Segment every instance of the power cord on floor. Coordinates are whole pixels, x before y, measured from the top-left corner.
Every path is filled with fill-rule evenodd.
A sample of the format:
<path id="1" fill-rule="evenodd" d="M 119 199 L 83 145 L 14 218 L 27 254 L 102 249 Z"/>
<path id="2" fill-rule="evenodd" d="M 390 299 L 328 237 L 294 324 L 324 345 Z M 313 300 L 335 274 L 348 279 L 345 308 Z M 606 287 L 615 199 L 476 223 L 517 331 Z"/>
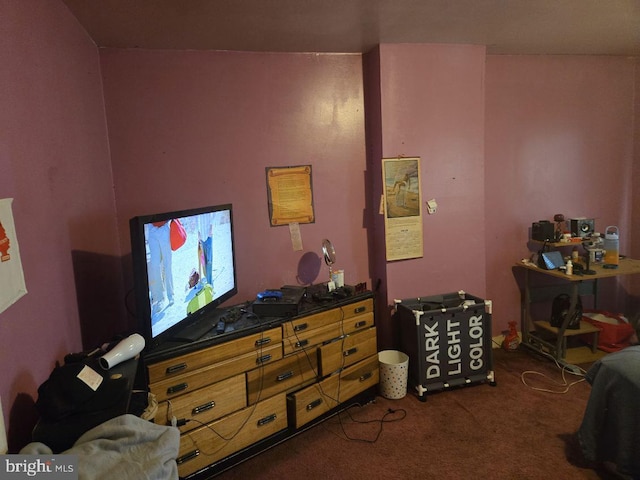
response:
<path id="1" fill-rule="evenodd" d="M 569 364 L 565 365 L 561 365 L 553 356 L 545 352 L 539 352 L 553 360 L 556 365 L 561 371 L 562 382 L 560 382 L 543 373 L 531 370 L 522 372 L 521 377 L 522 383 L 533 390 L 549 393 L 558 394 L 565 394 L 575 385 L 584 382 L 586 371 L 578 366 Z M 529 375 L 534 375 L 539 376 L 549 381 L 554 389 L 533 386 L 527 383 L 526 378 Z M 568 382 L 566 376 L 567 372 L 572 375 L 580 377 L 580 379 L 572 382 Z"/>
<path id="2" fill-rule="evenodd" d="M 340 429 L 346 440 L 373 444 L 377 442 L 382 433 L 384 424 L 387 423 L 400 421 L 406 418 L 407 414 L 406 410 L 400 408 L 396 409 L 388 408 L 381 418 L 369 420 L 358 420 L 352 417 L 350 410 L 352 406 L 363 407 L 359 404 L 355 404 L 338 414 Z M 378 429 L 375 435 L 372 439 L 354 437 L 348 434 L 345 428 L 346 424 L 342 421 L 341 414 L 345 413 L 353 423 L 364 425 L 369 424 L 379 424 Z M 398 416 L 394 418 L 388 418 L 389 416 L 398 414 Z M 337 433 L 333 432 L 336 436 L 340 436 Z"/>

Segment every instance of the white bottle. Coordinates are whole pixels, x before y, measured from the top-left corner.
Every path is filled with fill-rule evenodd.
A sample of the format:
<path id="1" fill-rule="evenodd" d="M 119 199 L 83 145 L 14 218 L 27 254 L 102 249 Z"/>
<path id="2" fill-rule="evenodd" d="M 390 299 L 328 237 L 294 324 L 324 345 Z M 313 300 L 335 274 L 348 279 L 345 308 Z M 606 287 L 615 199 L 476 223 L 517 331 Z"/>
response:
<path id="1" fill-rule="evenodd" d="M 145 345 L 144 337 L 136 333 L 135 333 L 122 340 L 98 360 L 101 367 L 105 370 L 107 370 L 120 363 L 134 357 L 144 349 Z"/>
<path id="2" fill-rule="evenodd" d="M 609 226 L 605 229 L 604 246 L 605 253 L 604 256 L 604 268 L 618 268 L 619 262 L 619 232 L 617 226 Z"/>
<path id="3" fill-rule="evenodd" d="M 566 266 L 566 274 L 568 275 L 572 275 L 573 273 L 573 264 L 571 260 L 568 260 Z"/>

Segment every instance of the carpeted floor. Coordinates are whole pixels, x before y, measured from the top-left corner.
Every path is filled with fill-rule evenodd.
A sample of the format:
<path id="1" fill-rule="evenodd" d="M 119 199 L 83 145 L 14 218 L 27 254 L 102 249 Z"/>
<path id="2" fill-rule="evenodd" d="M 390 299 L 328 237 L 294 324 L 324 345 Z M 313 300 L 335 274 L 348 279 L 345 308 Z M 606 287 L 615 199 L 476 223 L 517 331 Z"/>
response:
<path id="1" fill-rule="evenodd" d="M 604 479 L 617 478 L 604 470 L 594 469 L 583 459 L 574 435 L 579 427 L 591 387 L 579 377 L 568 373 L 563 378 L 560 370 L 552 361 L 523 350 L 512 352 L 494 350 L 494 368 L 497 385 L 480 384 L 435 393 L 422 403 L 411 393 L 399 400 L 389 400 L 378 396 L 373 403 L 360 407 L 355 407 L 221 474 L 217 478 L 225 480 L 293 478 L 300 479 L 397 479 L 420 478 L 447 479 Z"/>

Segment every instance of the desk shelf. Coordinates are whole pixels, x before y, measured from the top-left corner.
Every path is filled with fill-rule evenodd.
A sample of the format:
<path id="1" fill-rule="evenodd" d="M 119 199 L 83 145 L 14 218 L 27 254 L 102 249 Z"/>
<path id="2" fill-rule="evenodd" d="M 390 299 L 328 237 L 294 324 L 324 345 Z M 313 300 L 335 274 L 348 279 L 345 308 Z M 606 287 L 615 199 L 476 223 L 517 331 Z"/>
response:
<path id="1" fill-rule="evenodd" d="M 593 295 L 595 307 L 597 300 L 597 287 L 599 279 L 616 277 L 621 275 L 640 274 L 640 260 L 621 258 L 619 267 L 615 269 L 607 269 L 600 265 L 591 265 L 596 274 L 590 275 L 567 275 L 563 272 L 556 270 L 544 270 L 531 263 L 522 263 L 516 264 L 524 269 L 525 279 L 521 297 L 521 326 L 523 345 L 539 352 L 551 355 L 556 360 L 563 363 L 585 363 L 594 361 L 603 356 L 604 352 L 597 351 L 597 328 L 581 321 L 581 328 L 576 330 L 567 329 L 567 325 L 563 325 L 559 328 L 552 327 L 547 320 L 532 320 L 531 315 L 531 304 L 551 300 L 560 293 L 568 293 L 571 298 L 571 306 L 566 318 L 570 319 L 576 306 L 579 295 Z M 567 338 L 590 333 L 594 335 L 593 347 L 579 347 L 569 348 L 567 344 Z M 536 285 L 531 281 L 533 276 L 544 278 L 554 277 L 563 281 L 552 285 Z"/>
<path id="2" fill-rule="evenodd" d="M 596 327 L 587 322 L 580 321 L 580 328 L 576 329 L 567 329 L 562 332 L 560 328 L 552 326 L 549 321 L 533 321 L 537 331 L 549 332 L 555 338 L 562 337 L 560 348 L 560 357 L 563 358 L 567 356 L 567 337 L 589 334 L 592 335 L 591 353 L 595 354 L 598 350 L 597 349 L 599 334 L 600 330 Z M 550 350 L 555 347 L 554 343 L 550 343 Z"/>
<path id="3" fill-rule="evenodd" d="M 567 329 L 563 334 L 564 337 L 586 334 L 599 333 L 600 329 L 587 322 L 580 322 L 580 329 Z M 558 335 L 560 330 L 558 327 L 551 326 L 550 321 L 534 321 L 535 326 L 552 333 L 555 335 Z M 597 345 L 597 342 L 594 343 Z"/>
<path id="4" fill-rule="evenodd" d="M 551 248 L 556 248 L 578 246 L 582 246 L 584 241 L 588 241 L 585 239 L 580 239 L 580 241 L 558 242 L 547 242 L 533 239 L 529 240 L 535 244 L 544 245 Z"/>

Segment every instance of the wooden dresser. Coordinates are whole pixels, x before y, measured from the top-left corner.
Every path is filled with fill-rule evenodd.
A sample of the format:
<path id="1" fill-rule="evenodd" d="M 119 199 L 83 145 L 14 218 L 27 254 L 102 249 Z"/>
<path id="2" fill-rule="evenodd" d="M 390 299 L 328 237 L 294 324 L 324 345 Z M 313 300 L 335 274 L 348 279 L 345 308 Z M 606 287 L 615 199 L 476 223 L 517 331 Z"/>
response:
<path id="1" fill-rule="evenodd" d="M 259 319 L 253 325 L 235 330 L 232 334 L 214 335 L 189 345 L 166 349 L 143 356 L 150 390 L 159 402 L 156 423 L 177 425 L 182 432 L 178 464 L 180 478 L 199 479 L 209 478 L 329 417 L 352 404 L 373 399 L 379 379 L 373 296 L 367 293 L 321 305 L 303 304 L 302 313 L 294 317 Z"/>

